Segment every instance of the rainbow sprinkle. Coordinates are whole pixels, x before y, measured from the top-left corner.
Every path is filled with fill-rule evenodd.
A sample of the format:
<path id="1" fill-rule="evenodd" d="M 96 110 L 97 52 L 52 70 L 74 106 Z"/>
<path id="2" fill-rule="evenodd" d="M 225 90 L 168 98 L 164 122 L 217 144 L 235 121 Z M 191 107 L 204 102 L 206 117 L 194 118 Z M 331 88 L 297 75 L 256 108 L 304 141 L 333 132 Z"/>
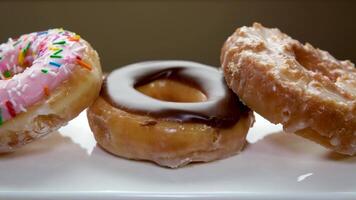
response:
<path id="1" fill-rule="evenodd" d="M 48 34 L 48 31 L 41 31 L 43 32 L 38 32 L 37 35 L 38 36 L 46 34 Z"/>
<path id="2" fill-rule="evenodd" d="M 53 45 L 62 45 L 66 43 L 66 41 L 62 40 L 64 41 L 54 42 Z"/>
<path id="3" fill-rule="evenodd" d="M 30 41 L 23 50 L 19 53 L 18 58 L 19 65 L 23 65 L 24 64 L 24 60 L 28 51 L 29 47 L 30 49 L 31 43 Z"/>
<path id="4" fill-rule="evenodd" d="M 80 59 L 77 58 L 77 63 L 84 68 L 89 69 L 87 70 L 92 70 L 92 68 L 89 64 L 85 62 Z"/>
<path id="5" fill-rule="evenodd" d="M 49 62 L 49 64 L 56 67 L 60 67 L 61 65 L 61 64 L 54 62 Z"/>
<path id="6" fill-rule="evenodd" d="M 48 86 L 44 86 L 43 90 L 45 95 L 48 97 L 49 95 L 50 97 L 50 92 Z"/>
<path id="7" fill-rule="evenodd" d="M 22 40 L 17 40 L 13 45 L 14 47 L 18 45 L 21 41 Z"/>
<path id="8" fill-rule="evenodd" d="M 51 46 L 50 45 L 49 50 L 51 50 L 56 51 L 60 49 L 59 47 Z"/>
<path id="9" fill-rule="evenodd" d="M 58 55 L 51 55 L 50 58 L 62 58 L 62 56 Z"/>
<path id="10" fill-rule="evenodd" d="M 27 52 L 31 45 L 31 42 L 29 42 L 25 48 L 24 48 L 22 52 L 24 55 L 24 57 L 27 53 Z"/>
<path id="11" fill-rule="evenodd" d="M 78 35 L 74 35 L 76 36 L 69 37 L 68 40 L 71 41 L 76 41 L 76 42 L 80 40 L 80 36 Z"/>
<path id="12" fill-rule="evenodd" d="M 24 60 L 24 56 L 22 52 L 21 51 L 18 55 L 18 61 L 19 65 L 23 65 Z"/>
<path id="13" fill-rule="evenodd" d="M 12 118 L 16 117 L 16 112 L 14 108 L 12 103 L 10 101 L 6 101 L 5 104 L 11 117 L 14 117 Z"/>
<path id="14" fill-rule="evenodd" d="M 4 73 L 4 77 L 7 78 L 11 78 L 12 76 L 10 71 L 8 70 L 7 69 Z"/>
<path id="15" fill-rule="evenodd" d="M 63 51 L 63 49 L 56 49 L 57 51 L 53 53 L 53 55 L 57 55 Z"/>
<path id="16" fill-rule="evenodd" d="M 46 69 L 42 69 L 41 72 L 45 74 L 49 73 L 48 72 L 48 70 Z"/>

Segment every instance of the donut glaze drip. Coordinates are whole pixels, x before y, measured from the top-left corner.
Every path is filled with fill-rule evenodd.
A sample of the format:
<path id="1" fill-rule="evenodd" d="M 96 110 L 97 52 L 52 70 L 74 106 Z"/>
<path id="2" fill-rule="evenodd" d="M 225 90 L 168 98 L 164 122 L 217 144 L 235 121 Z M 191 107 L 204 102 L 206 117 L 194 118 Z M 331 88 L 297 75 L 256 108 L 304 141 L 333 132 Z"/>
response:
<path id="1" fill-rule="evenodd" d="M 182 122 L 189 122 L 202 123 L 216 127 L 229 127 L 235 124 L 239 120 L 240 116 L 248 113 L 249 109 L 240 102 L 238 98 L 225 84 L 222 73 L 217 69 L 204 65 L 192 62 L 184 61 L 156 61 L 152 62 L 145 62 L 130 65 L 114 71 L 105 78 L 102 91 L 102 95 L 112 106 L 117 107 L 131 113 L 146 115 L 156 118 Z M 148 96 L 136 90 L 135 88 L 159 79 L 164 78 L 178 81 L 200 90 L 207 96 L 207 101 L 201 102 L 170 102 L 158 100 Z M 174 87 L 171 91 L 174 92 Z"/>

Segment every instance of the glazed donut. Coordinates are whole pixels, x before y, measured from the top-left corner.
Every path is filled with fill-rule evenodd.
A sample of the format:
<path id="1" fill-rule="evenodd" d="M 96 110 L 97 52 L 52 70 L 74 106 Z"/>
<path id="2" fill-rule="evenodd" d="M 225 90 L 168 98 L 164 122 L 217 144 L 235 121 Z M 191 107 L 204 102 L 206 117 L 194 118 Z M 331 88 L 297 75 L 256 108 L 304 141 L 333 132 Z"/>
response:
<path id="1" fill-rule="evenodd" d="M 133 64 L 114 71 L 106 77 L 100 96 L 88 110 L 88 117 L 90 126 L 99 145 L 106 150 L 116 155 L 130 159 L 152 161 L 162 166 L 176 168 L 192 162 L 206 162 L 230 156 L 239 152 L 245 143 L 246 134 L 254 120 L 252 112 L 240 102 L 235 94 L 229 90 L 225 83 L 221 72 L 214 68 L 201 64 L 185 61 L 152 61 Z"/>
<path id="2" fill-rule="evenodd" d="M 312 140 L 326 147 L 343 154 L 354 155 L 356 151 L 356 72 L 355 65 L 348 61 L 340 61 L 331 56 L 328 52 L 317 49 L 308 43 L 304 45 L 278 30 L 266 28 L 256 22 L 252 27 L 239 27 L 234 34 L 228 38 L 222 49 L 221 58 L 222 66 L 227 83 L 246 105 L 266 118 L 273 123 L 282 123 L 286 132 L 293 132 L 299 135 Z"/>
<path id="3" fill-rule="evenodd" d="M 59 128 L 76 116 L 93 102 L 98 95 L 100 91 L 102 80 L 101 69 L 98 56 L 89 44 L 74 33 L 60 29 L 52 29 L 47 31 L 31 33 L 20 36 L 18 39 L 9 39 L 8 42 L 0 45 L 0 152 L 5 152 L 12 151 L 17 147 L 21 146 L 49 133 Z"/>

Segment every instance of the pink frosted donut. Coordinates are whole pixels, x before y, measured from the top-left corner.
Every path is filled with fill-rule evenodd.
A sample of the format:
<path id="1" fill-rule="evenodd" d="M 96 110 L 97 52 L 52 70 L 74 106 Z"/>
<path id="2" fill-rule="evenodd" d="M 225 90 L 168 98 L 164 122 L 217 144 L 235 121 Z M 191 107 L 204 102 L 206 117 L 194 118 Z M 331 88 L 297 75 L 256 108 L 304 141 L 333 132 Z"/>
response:
<path id="1" fill-rule="evenodd" d="M 84 40 L 78 35 L 74 33 L 60 29 L 52 29 L 47 31 L 31 33 L 23 35 L 16 39 L 9 39 L 7 42 L 0 45 L 0 152 L 10 151 L 16 147 L 18 147 L 57 129 L 79 114 L 84 109 L 91 104 L 98 94 L 100 90 L 102 79 L 101 69 L 98 56 L 95 50 Z"/>

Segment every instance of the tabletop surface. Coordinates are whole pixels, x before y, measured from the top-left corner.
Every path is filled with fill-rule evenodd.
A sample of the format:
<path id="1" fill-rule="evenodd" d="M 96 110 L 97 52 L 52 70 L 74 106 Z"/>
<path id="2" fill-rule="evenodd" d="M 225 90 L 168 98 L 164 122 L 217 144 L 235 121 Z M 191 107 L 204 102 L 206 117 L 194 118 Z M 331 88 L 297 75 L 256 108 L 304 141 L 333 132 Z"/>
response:
<path id="1" fill-rule="evenodd" d="M 271 124 L 257 114 L 255 124 L 248 134 L 249 143 L 241 154 L 223 160 L 202 164 L 194 164 L 178 169 L 169 169 L 160 167 L 148 162 L 133 161 L 119 158 L 107 153 L 97 146 L 87 122 L 86 113 L 83 112 L 66 126 L 56 132 L 13 153 L 0 156 L 0 199 L 99 199 L 162 199 L 232 199 L 236 198 L 253 200 L 264 199 L 356 199 L 356 175 L 355 171 L 356 157 L 346 157 L 329 151 L 311 142 L 292 134 L 282 132 L 281 126 Z"/>

